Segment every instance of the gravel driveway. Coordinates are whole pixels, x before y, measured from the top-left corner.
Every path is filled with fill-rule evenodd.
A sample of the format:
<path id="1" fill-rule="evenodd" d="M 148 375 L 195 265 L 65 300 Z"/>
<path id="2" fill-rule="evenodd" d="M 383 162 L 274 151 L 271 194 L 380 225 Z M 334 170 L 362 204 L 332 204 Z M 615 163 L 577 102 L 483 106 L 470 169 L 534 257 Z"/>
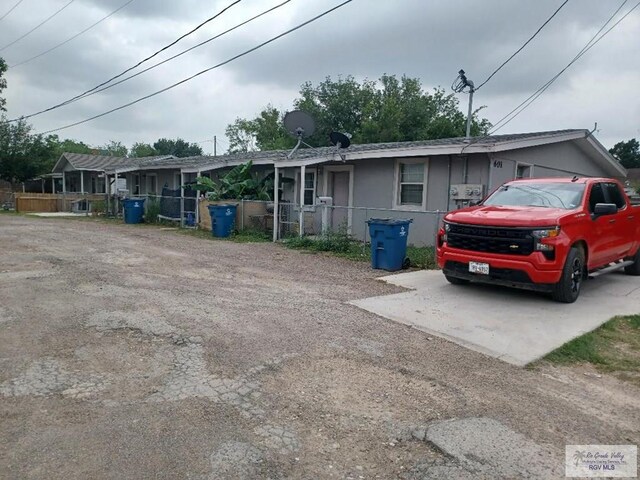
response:
<path id="1" fill-rule="evenodd" d="M 244 244 L 195 238 L 169 230 L 85 220 L 39 219 L 0 214 L 0 478 L 212 478 L 474 478 L 562 476 L 565 444 L 637 444 L 640 439 L 640 390 L 607 377 L 597 378 L 565 369 L 524 370 L 360 310 L 347 301 L 401 291 L 375 280 L 376 274 L 367 265 L 331 257 L 291 251 L 274 244 Z M 468 451 L 466 428 L 489 444 L 501 438 L 518 447 L 512 454 Z M 531 455 L 545 460 L 530 464 Z"/>

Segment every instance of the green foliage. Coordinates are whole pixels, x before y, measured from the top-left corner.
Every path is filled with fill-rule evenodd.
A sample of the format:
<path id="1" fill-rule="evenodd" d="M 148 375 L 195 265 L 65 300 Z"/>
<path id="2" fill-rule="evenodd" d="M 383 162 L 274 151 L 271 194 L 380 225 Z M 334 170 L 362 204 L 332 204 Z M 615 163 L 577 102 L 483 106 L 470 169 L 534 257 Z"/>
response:
<path id="1" fill-rule="evenodd" d="M 145 216 L 145 222 L 150 223 L 158 223 L 158 217 L 161 213 L 160 204 L 160 199 L 153 196 L 148 196 L 147 200 Z"/>
<path id="2" fill-rule="evenodd" d="M 563 364 L 582 363 L 591 363 L 599 369 L 605 371 L 615 372 L 622 376 L 626 377 L 628 372 L 640 372 L 640 314 L 622 317 L 615 317 L 595 330 L 566 343 L 546 356 L 545 360 L 555 363 Z M 630 379 L 639 382 L 637 376 L 631 375 Z"/>
<path id="3" fill-rule="evenodd" d="M 316 86 L 309 82 L 302 85 L 298 97 L 293 102 L 294 106 L 311 114 L 316 120 L 316 133 L 305 141 L 313 146 L 326 146 L 328 142 L 328 133 L 335 130 L 351 133 L 353 143 L 370 143 L 425 140 L 461 136 L 465 135 L 466 115 L 460 111 L 458 101 L 454 94 L 447 94 L 444 89 L 438 88 L 430 93 L 423 90 L 419 79 L 404 76 L 399 79 L 393 75 L 383 75 L 378 82 L 367 80 L 360 83 L 351 76 L 341 77 L 334 81 L 330 77 Z M 226 129 L 231 152 L 242 152 L 258 150 L 289 149 L 295 144 L 295 140 L 289 136 L 282 126 L 283 112 L 268 104 L 253 120 L 239 118 Z M 487 119 L 479 119 L 480 108 L 473 113 L 472 135 L 486 134 L 491 126 Z"/>
<path id="4" fill-rule="evenodd" d="M 150 144 L 137 142 L 133 144 L 131 148 L 129 153 L 131 157 L 138 158 L 158 155 L 156 151 Z"/>
<path id="5" fill-rule="evenodd" d="M 3 58 L 0 57 L 0 95 L 7 86 L 7 82 L 4 76 L 8 68 L 6 63 Z M 0 96 L 0 112 L 6 111 L 6 100 Z"/>
<path id="6" fill-rule="evenodd" d="M 284 240 L 284 244 L 289 248 L 314 252 L 327 252 L 334 255 L 358 261 L 371 261 L 371 249 L 370 244 L 364 244 L 351 238 L 345 233 L 330 232 L 329 234 L 323 237 L 312 238 L 310 237 L 291 237 Z M 411 245 L 407 247 L 407 257 L 409 258 L 411 267 L 426 269 L 436 269 L 437 265 L 435 259 L 435 251 L 433 247 L 416 247 Z"/>
<path id="7" fill-rule="evenodd" d="M 179 137 L 175 140 L 165 138 L 161 138 L 152 145 L 157 155 L 173 155 L 177 157 L 181 157 L 199 156 L 203 154 L 202 148 L 197 144 L 194 143 L 190 144 Z"/>
<path id="8" fill-rule="evenodd" d="M 93 213 L 100 214 L 104 214 L 106 211 L 106 203 L 103 199 L 98 201 L 92 201 L 91 204 L 91 209 Z"/>
<path id="9" fill-rule="evenodd" d="M 52 152 L 55 146 L 51 141 L 50 137 L 44 138 L 40 135 L 31 135 L 31 127 L 23 120 L 12 123 L 7 123 L 3 115 L 0 119 L 0 178 L 13 183 L 26 181 L 50 170 L 54 162 Z"/>
<path id="10" fill-rule="evenodd" d="M 271 200 L 271 193 L 273 190 L 273 174 L 259 180 L 256 175 L 250 171 L 253 165 L 250 160 L 249 162 L 236 166 L 216 181 L 206 177 L 198 177 L 195 184 L 185 185 L 185 187 L 205 193 L 208 199 L 213 201 L 224 200 L 238 200 L 242 199 L 267 201 Z"/>
<path id="11" fill-rule="evenodd" d="M 111 140 L 100 149 L 100 154 L 103 155 L 117 157 L 127 157 L 128 153 L 128 149 L 122 143 L 117 141 Z"/>
<path id="12" fill-rule="evenodd" d="M 623 141 L 616 144 L 608 151 L 626 168 L 640 168 L 640 142 L 636 139 L 631 139 L 625 142 Z"/>

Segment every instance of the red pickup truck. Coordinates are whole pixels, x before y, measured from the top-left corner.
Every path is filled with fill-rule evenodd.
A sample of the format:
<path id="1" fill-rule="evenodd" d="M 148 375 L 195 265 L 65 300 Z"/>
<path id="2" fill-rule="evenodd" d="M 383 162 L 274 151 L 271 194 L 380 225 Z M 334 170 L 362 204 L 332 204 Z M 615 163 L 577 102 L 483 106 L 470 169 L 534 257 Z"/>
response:
<path id="1" fill-rule="evenodd" d="M 523 179 L 507 182 L 494 191 L 478 205 L 448 213 L 438 234 L 436 250 L 437 260 L 447 280 L 453 284 L 479 282 L 548 292 L 557 301 L 571 303 L 577 300 L 584 279 L 623 268 L 628 275 L 640 275 L 640 207 L 632 205 L 620 181 L 606 178 L 574 178 Z"/>

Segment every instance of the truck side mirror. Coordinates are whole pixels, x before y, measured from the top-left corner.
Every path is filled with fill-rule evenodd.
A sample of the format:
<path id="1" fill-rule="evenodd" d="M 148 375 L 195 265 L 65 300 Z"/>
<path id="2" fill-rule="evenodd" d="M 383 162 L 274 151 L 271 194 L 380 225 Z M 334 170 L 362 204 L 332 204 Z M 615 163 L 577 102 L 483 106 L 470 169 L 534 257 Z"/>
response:
<path id="1" fill-rule="evenodd" d="M 618 210 L 616 204 L 608 203 L 597 203 L 594 208 L 594 217 L 616 214 Z"/>

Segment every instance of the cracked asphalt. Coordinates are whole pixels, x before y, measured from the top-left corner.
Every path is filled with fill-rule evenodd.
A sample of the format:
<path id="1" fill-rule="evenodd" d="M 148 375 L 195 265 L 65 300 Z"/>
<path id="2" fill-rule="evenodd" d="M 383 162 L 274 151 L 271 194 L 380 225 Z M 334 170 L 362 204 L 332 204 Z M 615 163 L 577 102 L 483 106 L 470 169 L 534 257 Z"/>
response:
<path id="1" fill-rule="evenodd" d="M 328 256 L 291 251 L 274 244 L 242 244 L 201 239 L 166 229 L 83 220 L 42 219 L 0 214 L 0 478 L 75 478 L 304 479 L 327 478 L 562 478 L 565 444 L 638 444 L 640 439 L 640 390 L 609 377 L 585 376 L 579 371 L 548 366 L 533 370 L 518 368 L 360 310 L 347 301 L 401 291 L 380 281 L 368 265 Z"/>

